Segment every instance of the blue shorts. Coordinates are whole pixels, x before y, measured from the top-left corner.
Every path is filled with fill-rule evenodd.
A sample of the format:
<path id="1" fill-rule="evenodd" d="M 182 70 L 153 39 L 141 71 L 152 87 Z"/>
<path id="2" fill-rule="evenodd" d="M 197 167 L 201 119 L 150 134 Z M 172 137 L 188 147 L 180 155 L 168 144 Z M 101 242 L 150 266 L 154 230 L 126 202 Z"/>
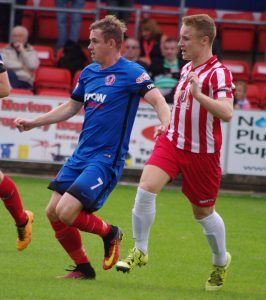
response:
<path id="1" fill-rule="evenodd" d="M 123 170 L 124 164 L 119 165 L 114 168 L 110 165 L 99 162 L 93 162 L 88 164 L 85 168 L 81 169 L 76 169 L 72 168 L 66 164 L 62 168 L 54 180 L 50 182 L 48 188 L 52 190 L 57 192 L 62 195 L 66 192 L 70 194 L 79 200 L 83 205 L 85 210 L 89 212 L 93 212 L 97 210 L 103 206 L 107 198 L 114 188 L 119 180 Z"/>

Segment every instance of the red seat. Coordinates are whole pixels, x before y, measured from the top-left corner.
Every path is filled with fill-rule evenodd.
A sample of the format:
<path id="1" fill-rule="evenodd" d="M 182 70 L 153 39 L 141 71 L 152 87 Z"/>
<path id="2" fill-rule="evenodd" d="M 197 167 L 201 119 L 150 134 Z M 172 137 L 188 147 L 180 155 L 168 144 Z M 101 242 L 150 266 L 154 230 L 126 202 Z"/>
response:
<path id="1" fill-rule="evenodd" d="M 248 81 L 249 79 L 249 67 L 247 63 L 247 62 L 239 60 L 223 60 L 222 62 L 231 72 L 233 76 L 233 80 L 235 81 L 239 80 Z"/>
<path id="2" fill-rule="evenodd" d="M 80 70 L 76 72 L 73 78 L 72 85 L 72 89 L 74 89 L 78 81 L 78 79 L 81 73 L 81 70 Z"/>
<path id="3" fill-rule="evenodd" d="M 256 84 L 247 84 L 247 90 L 246 94 L 247 98 L 249 101 L 251 105 L 251 108 L 256 109 L 260 109 L 261 105 L 261 100 L 259 88 Z"/>
<path id="4" fill-rule="evenodd" d="M 13 88 L 12 90 L 11 88 L 10 94 L 14 94 L 29 95 L 33 95 L 33 92 L 31 90 L 25 89 L 17 89 Z"/>
<path id="5" fill-rule="evenodd" d="M 145 11 L 144 16 L 155 20 L 158 24 L 162 33 L 168 36 L 170 36 L 176 38 L 178 37 L 179 17 L 179 15 L 169 14 L 164 14 L 159 12 L 162 11 L 167 11 L 179 13 L 179 9 L 177 6 L 157 5 L 152 5 Z M 153 12 L 154 10 L 158 11 L 158 13 Z"/>
<path id="6" fill-rule="evenodd" d="M 55 66 L 54 56 L 54 52 L 53 48 L 49 46 L 37 45 L 33 45 L 33 47 L 37 53 L 40 60 L 40 65 L 43 66 Z"/>
<path id="7" fill-rule="evenodd" d="M 47 96 L 64 97 L 70 97 L 70 92 L 62 90 L 50 89 L 43 88 L 38 91 L 37 95 L 43 96 Z"/>
<path id="8" fill-rule="evenodd" d="M 223 23 L 220 26 L 221 51 L 241 51 L 248 52 L 253 49 L 255 32 L 255 26 L 250 24 L 239 24 Z M 223 15 L 222 19 L 227 20 L 233 20 L 237 21 L 241 20 L 254 21 L 254 17 L 253 13 L 249 12 L 244 12 L 240 13 L 227 13 Z"/>
<path id="9" fill-rule="evenodd" d="M 23 10 L 22 13 L 22 26 L 26 27 L 29 33 L 29 37 L 31 37 L 33 35 L 33 31 L 35 19 L 36 12 L 31 10 Z M 27 0 L 26 3 L 27 6 L 33 6 L 33 0 Z"/>
<path id="10" fill-rule="evenodd" d="M 6 43 L 0 42 L 0 49 L 6 48 L 5 47 L 9 44 L 7 43 Z"/>
<path id="11" fill-rule="evenodd" d="M 256 62 L 253 66 L 251 74 L 251 80 L 252 82 L 257 84 L 258 85 L 266 85 L 266 62 Z"/>
<path id="12" fill-rule="evenodd" d="M 217 17 L 217 15 L 216 10 L 212 9 L 196 8 L 188 8 L 185 14 L 186 15 L 202 14 L 206 14 L 210 16 L 211 18 L 216 19 Z"/>
<path id="13" fill-rule="evenodd" d="M 261 106 L 260 104 L 261 109 L 266 110 L 266 88 L 264 85 L 264 88 L 262 89 L 261 98 L 261 103 L 260 101 Z"/>
<path id="14" fill-rule="evenodd" d="M 65 91 L 69 93 L 71 88 L 71 75 L 69 70 L 60 68 L 50 67 L 41 67 L 37 69 L 35 79 L 35 89 L 37 94 L 39 94 L 42 89 L 60 90 Z"/>
<path id="15" fill-rule="evenodd" d="M 257 50 L 260 52 L 265 52 L 266 50 L 266 25 L 262 26 L 258 26 L 258 45 Z M 262 13 L 261 12 L 260 21 L 266 22 L 266 11 Z"/>
<path id="16" fill-rule="evenodd" d="M 56 17 L 56 12 L 38 11 L 37 16 L 37 38 L 41 40 L 57 40 L 58 36 L 57 22 Z M 53 0 L 41 0 L 40 3 L 40 7 L 44 7 L 55 8 L 55 1 Z"/>
<path id="17" fill-rule="evenodd" d="M 85 13 L 87 14 L 82 14 L 82 19 L 79 36 L 79 40 L 82 41 L 89 42 L 89 35 L 90 31 L 89 28 L 91 24 L 95 21 L 95 13 Z M 93 10 L 97 7 L 96 6 L 95 2 L 85 2 L 84 10 L 85 9 L 89 10 Z"/>

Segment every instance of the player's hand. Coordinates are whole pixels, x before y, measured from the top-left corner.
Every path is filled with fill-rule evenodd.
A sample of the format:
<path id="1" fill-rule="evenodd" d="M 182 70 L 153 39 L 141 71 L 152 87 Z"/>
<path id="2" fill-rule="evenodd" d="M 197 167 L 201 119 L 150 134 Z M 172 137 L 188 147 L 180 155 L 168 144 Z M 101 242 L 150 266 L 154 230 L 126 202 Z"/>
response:
<path id="1" fill-rule="evenodd" d="M 190 91 L 193 97 L 197 99 L 201 92 L 199 87 L 198 84 L 198 75 L 194 72 L 190 72 L 188 75 L 188 81 L 189 81 L 191 85 L 190 86 Z"/>
<path id="2" fill-rule="evenodd" d="M 33 120 L 29 119 L 17 118 L 14 121 L 14 125 L 20 132 L 27 131 L 35 127 Z"/>
<path id="3" fill-rule="evenodd" d="M 162 125 L 155 127 L 154 135 L 154 139 L 155 139 L 159 136 L 165 133 L 167 129 L 167 126 L 163 125 Z"/>

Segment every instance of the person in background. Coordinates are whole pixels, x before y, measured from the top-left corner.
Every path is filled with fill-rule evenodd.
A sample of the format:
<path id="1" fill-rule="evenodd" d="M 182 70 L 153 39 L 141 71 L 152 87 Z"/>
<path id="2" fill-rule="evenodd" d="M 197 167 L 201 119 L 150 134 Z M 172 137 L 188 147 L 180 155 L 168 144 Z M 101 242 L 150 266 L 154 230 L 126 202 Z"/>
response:
<path id="1" fill-rule="evenodd" d="M 212 255 L 213 270 L 205 284 L 206 291 L 216 291 L 222 288 L 224 283 L 226 274 L 231 261 L 231 256 L 226 247 L 225 227 L 223 220 L 214 208 L 219 189 L 221 177 L 220 156 L 220 151 L 222 143 L 222 136 L 220 120 L 227 122 L 231 120 L 233 113 L 233 90 L 232 75 L 229 70 L 224 67 L 212 53 L 212 46 L 216 33 L 215 21 L 206 14 L 183 17 L 179 45 L 184 59 L 190 61 L 182 68 L 180 77 L 174 97 L 174 103 L 170 120 L 170 124 L 166 133 L 161 135 L 157 139 L 151 156 L 144 166 L 136 196 L 134 207 L 132 211 L 132 226 L 135 243 L 134 247 L 126 258 L 117 262 L 116 267 L 118 271 L 129 272 L 137 266 L 147 265 L 148 259 L 148 243 L 151 227 L 155 219 L 156 205 L 156 196 L 165 185 L 182 172 L 182 191 L 190 202 L 194 217 L 201 226 L 210 248 Z M 199 262 L 196 256 L 195 261 Z"/>
<path id="2" fill-rule="evenodd" d="M 32 233 L 33 213 L 30 211 L 25 211 L 17 188 L 14 182 L 6 175 L 0 170 L 0 196 L 6 208 L 14 220 L 16 225 L 17 231 L 17 238 L 16 245 L 18 250 L 21 251 L 27 247 L 31 241 L 32 237 Z M 8 96 L 10 91 L 10 86 L 5 66 L 2 59 L 0 54 L 0 98 Z"/>
<path id="3" fill-rule="evenodd" d="M 147 72 L 148 70 L 149 72 L 149 65 L 144 62 L 140 60 L 139 61 L 140 55 L 140 44 L 138 40 L 132 37 L 128 37 L 130 38 L 127 38 L 124 44 L 124 51 L 123 56 L 127 59 L 135 62 L 139 64 L 145 68 Z"/>
<path id="4" fill-rule="evenodd" d="M 72 78 L 73 78 L 76 72 L 83 69 L 85 67 L 87 60 L 87 58 L 83 51 L 82 47 L 78 43 L 71 41 L 73 40 L 68 40 L 65 44 L 63 49 L 63 53 L 59 60 L 58 59 L 57 66 L 60 68 L 65 68 L 69 70 L 71 74 Z"/>
<path id="5" fill-rule="evenodd" d="M 64 47 L 64 46 L 67 41 L 67 40 L 71 40 L 74 42 L 78 42 L 79 38 L 79 33 L 82 19 L 82 15 L 81 14 L 77 12 L 73 13 L 70 14 L 70 29 L 69 36 L 67 30 L 68 26 L 67 25 L 67 21 L 68 13 L 64 12 L 57 12 L 57 18 L 58 36 L 58 40 L 56 46 L 57 50 Z M 76 9 L 81 9 L 83 8 L 85 4 L 85 0 L 55 0 L 56 7 L 59 8 L 67 8 L 69 7 L 69 3 L 71 3 L 71 8 Z"/>
<path id="6" fill-rule="evenodd" d="M 8 73 L 10 84 L 12 88 L 25 89 L 32 89 L 34 81 L 34 71 L 38 68 L 40 63 L 37 52 L 33 48 L 28 42 L 28 31 L 25 27 L 21 26 L 17 26 L 12 29 L 11 38 L 11 43 L 1 50 Z"/>
<path id="7" fill-rule="evenodd" d="M 177 56 L 178 54 L 178 43 L 176 39 L 169 37 L 162 43 L 162 50 L 163 58 L 159 59 L 154 59 L 150 66 L 150 73 L 154 81 L 155 85 L 160 91 L 165 98 L 168 103 L 173 103 L 173 100 L 175 88 L 179 79 L 180 75 L 179 61 Z"/>
<path id="8" fill-rule="evenodd" d="M 247 90 L 247 86 L 246 82 L 242 81 L 238 81 L 235 83 L 234 102 L 234 108 L 236 109 L 240 109 L 247 110 L 251 109 L 251 106 L 249 101 L 247 98 L 246 94 Z"/>
<path id="9" fill-rule="evenodd" d="M 163 42 L 166 38 L 166 36 L 162 34 L 162 33 L 157 22 L 153 19 L 147 18 L 142 21 L 140 27 L 140 45 L 141 49 L 140 60 L 150 66 L 153 60 L 163 59 L 161 46 Z"/>
<path id="10" fill-rule="evenodd" d="M 133 0 L 106 0 L 105 2 L 107 6 L 115 6 L 121 8 L 131 8 L 133 4 Z M 106 12 L 111 15 L 114 15 L 119 19 L 127 24 L 129 20 L 131 12 L 129 11 L 128 11 L 109 10 Z"/>
<path id="11" fill-rule="evenodd" d="M 143 67 L 122 57 L 120 53 L 126 26 L 114 16 L 108 15 L 104 18 L 91 24 L 89 37 L 90 41 L 88 48 L 92 58 L 95 62 L 89 65 L 82 71 L 71 97 L 68 101 L 49 112 L 32 119 L 17 118 L 14 125 L 21 131 L 28 130 L 42 125 L 56 123 L 68 119 L 76 114 L 84 107 L 85 116 L 78 144 L 72 155 L 65 163 L 54 180 L 48 186 L 53 191 L 50 201 L 46 209 L 46 213 L 58 241 L 74 262 L 76 267 L 63 277 L 65 278 L 95 279 L 95 272 L 86 254 L 81 240 L 80 231 L 96 234 L 102 238 L 104 247 L 103 269 L 108 270 L 115 264 L 119 257 L 120 243 L 123 235 L 120 227 L 108 224 L 94 213 L 101 208 L 116 185 L 122 173 L 127 155 L 130 136 L 141 96 L 153 106 L 159 117 L 161 124 L 155 134 L 157 136 L 165 131 L 169 123 L 170 112 L 167 104 Z"/>

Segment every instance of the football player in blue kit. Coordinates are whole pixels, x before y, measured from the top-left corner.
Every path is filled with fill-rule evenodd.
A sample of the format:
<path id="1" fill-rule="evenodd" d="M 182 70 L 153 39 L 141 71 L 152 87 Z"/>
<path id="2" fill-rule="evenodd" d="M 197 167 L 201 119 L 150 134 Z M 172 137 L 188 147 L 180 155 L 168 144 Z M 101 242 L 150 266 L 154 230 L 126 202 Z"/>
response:
<path id="1" fill-rule="evenodd" d="M 76 266 L 63 277 L 68 278 L 95 279 L 95 272 L 81 242 L 80 230 L 99 235 L 103 240 L 104 250 L 103 269 L 108 270 L 115 264 L 119 257 L 119 246 L 123 235 L 120 228 L 105 222 L 95 214 L 103 205 L 120 178 L 125 162 L 131 132 L 140 99 L 142 97 L 153 106 L 158 115 L 161 124 L 155 133 L 155 137 L 164 132 L 167 128 L 170 118 L 169 107 L 143 67 L 122 57 L 120 51 L 126 29 L 125 24 L 114 16 L 108 15 L 104 19 L 94 22 L 90 27 L 90 40 L 88 48 L 94 62 L 83 69 L 69 101 L 47 113 L 33 119 L 15 119 L 15 126 L 21 131 L 29 130 L 35 127 L 59 122 L 67 119 L 78 113 L 83 105 L 85 112 L 84 123 L 81 131 L 78 144 L 72 155 L 65 163 L 54 180 L 48 186 L 53 191 L 50 201 L 46 209 L 46 213 L 57 239 L 74 262 Z"/>

